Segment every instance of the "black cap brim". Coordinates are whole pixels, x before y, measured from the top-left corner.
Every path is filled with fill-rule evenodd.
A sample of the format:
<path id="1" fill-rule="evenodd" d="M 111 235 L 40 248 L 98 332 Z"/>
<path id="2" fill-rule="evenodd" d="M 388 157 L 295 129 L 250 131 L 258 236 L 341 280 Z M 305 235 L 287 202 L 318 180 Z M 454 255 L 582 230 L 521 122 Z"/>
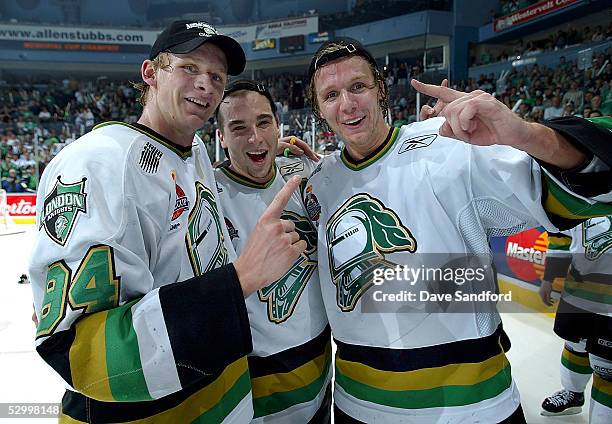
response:
<path id="1" fill-rule="evenodd" d="M 230 37 L 222 35 L 216 35 L 209 37 L 201 37 L 195 38 L 167 49 L 170 52 L 180 54 L 188 53 L 196 49 L 206 43 L 212 43 L 221 49 L 225 54 L 228 67 L 228 74 L 234 76 L 241 74 L 244 70 L 246 63 L 246 59 L 245 54 L 241 46 L 237 41 Z"/>

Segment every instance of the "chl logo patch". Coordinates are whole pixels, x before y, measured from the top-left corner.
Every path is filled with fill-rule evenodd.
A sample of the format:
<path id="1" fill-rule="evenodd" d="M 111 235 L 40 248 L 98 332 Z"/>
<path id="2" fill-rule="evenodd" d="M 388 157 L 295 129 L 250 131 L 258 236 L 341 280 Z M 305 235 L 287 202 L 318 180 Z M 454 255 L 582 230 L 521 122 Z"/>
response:
<path id="1" fill-rule="evenodd" d="M 430 134 L 428 135 L 424 135 L 411 138 L 403 142 L 401 146 L 398 151 L 398 155 L 406 152 L 412 150 L 419 148 L 427 147 L 433 143 L 438 136 L 437 134 Z"/>
<path id="2" fill-rule="evenodd" d="M 80 182 L 70 183 L 63 183 L 60 176 L 58 176 L 56 183 L 51 191 L 45 198 L 42 210 L 41 226 L 52 240 L 61 246 L 65 246 L 71 234 L 80 212 L 81 213 L 87 213 L 85 185 L 86 180 L 85 176 Z"/>

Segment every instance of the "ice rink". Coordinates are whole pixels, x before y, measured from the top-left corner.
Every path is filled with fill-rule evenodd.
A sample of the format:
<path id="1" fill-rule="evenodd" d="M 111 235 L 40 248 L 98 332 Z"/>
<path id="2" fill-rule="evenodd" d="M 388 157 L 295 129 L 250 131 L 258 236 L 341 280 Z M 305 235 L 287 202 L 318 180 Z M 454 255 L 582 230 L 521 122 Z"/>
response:
<path id="1" fill-rule="evenodd" d="M 63 383 L 35 352 L 33 342 L 35 328 L 31 320 L 32 306 L 30 286 L 17 284 L 20 275 L 26 271 L 28 257 L 32 241 L 33 229 L 14 235 L 0 235 L 0 268 L 2 291 L 0 298 L 0 403 L 49 402 L 59 402 L 63 392 Z M 552 333 L 553 318 L 545 315 L 532 313 L 503 314 L 504 327 L 513 341 L 509 355 L 512 371 L 519 388 L 528 423 L 554 424 L 559 423 L 587 423 L 590 383 L 586 393 L 586 406 L 581 414 L 562 417 L 544 417 L 540 415 L 540 403 L 544 397 L 559 389 L 559 361 L 563 342 Z M 0 423 L 46 423 L 57 422 L 52 419 L 12 419 L 0 418 Z"/>

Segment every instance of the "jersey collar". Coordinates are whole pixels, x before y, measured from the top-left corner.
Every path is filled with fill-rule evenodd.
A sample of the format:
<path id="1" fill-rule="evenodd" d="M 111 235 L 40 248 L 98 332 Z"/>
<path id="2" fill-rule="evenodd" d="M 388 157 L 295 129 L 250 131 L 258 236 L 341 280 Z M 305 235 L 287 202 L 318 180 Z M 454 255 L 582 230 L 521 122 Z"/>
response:
<path id="1" fill-rule="evenodd" d="M 391 127 L 385 141 L 367 156 L 360 160 L 356 160 L 351 157 L 345 146 L 341 153 L 341 161 L 350 169 L 356 171 L 362 170 L 371 165 L 386 154 L 390 150 L 397 138 L 399 133 L 399 128 Z"/>
<path id="2" fill-rule="evenodd" d="M 93 129 L 100 128 L 109 125 L 123 125 L 143 134 L 161 144 L 176 154 L 182 159 L 184 160 L 190 157 L 192 153 L 191 146 L 187 147 L 178 145 L 152 129 L 140 123 L 135 123 L 131 124 L 118 121 L 109 121 L 96 125 Z"/>
<path id="3" fill-rule="evenodd" d="M 260 189 L 265 189 L 271 186 L 274 181 L 276 177 L 277 172 L 276 164 L 274 164 L 274 172 L 272 178 L 268 182 L 264 183 L 259 183 L 234 171 L 227 166 L 221 167 L 220 170 L 231 180 L 241 185 L 253 188 Z"/>

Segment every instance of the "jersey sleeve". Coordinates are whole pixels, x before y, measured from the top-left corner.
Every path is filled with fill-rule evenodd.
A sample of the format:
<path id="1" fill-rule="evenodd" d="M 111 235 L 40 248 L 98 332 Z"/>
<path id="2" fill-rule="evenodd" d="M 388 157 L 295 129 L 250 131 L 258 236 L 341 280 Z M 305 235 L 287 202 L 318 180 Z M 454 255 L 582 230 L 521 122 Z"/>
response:
<path id="1" fill-rule="evenodd" d="M 151 270 L 156 261 L 162 225 L 154 209 L 147 204 L 147 195 L 138 197 L 138 182 L 131 176 L 125 147 L 112 140 L 93 136 L 88 140 L 80 140 L 60 154 L 45 170 L 38 195 L 37 235 L 30 263 L 30 271 L 35 307 L 39 321 L 36 337 L 36 347 L 39 354 L 75 390 L 93 399 L 110 402 L 144 401 L 161 398 L 221 372 L 226 366 L 250 352 L 252 346 L 247 314 L 241 289 L 235 270 L 231 264 L 183 281 L 156 281 Z M 168 199 L 157 206 L 166 214 Z M 84 142 L 96 143 L 96 148 L 84 146 Z"/>
<path id="2" fill-rule="evenodd" d="M 565 278 L 568 272 L 571 262 L 570 248 L 572 240 L 572 237 L 567 233 L 548 233 L 548 244 L 545 263 L 544 276 L 542 280 L 552 282 L 557 278 Z"/>
<path id="3" fill-rule="evenodd" d="M 512 215 L 522 228 L 515 228 L 513 232 L 542 224 L 546 229 L 554 232 L 574 227 L 584 220 L 596 216 L 602 216 L 612 213 L 612 203 L 599 193 L 579 193 L 548 169 L 523 152 L 507 146 L 468 146 L 470 152 L 469 156 L 470 182 L 476 203 L 487 204 L 480 214 L 485 215 L 492 210 L 496 210 L 505 216 Z M 581 170 L 583 181 L 595 181 L 599 176 L 597 171 L 592 172 Z"/>

